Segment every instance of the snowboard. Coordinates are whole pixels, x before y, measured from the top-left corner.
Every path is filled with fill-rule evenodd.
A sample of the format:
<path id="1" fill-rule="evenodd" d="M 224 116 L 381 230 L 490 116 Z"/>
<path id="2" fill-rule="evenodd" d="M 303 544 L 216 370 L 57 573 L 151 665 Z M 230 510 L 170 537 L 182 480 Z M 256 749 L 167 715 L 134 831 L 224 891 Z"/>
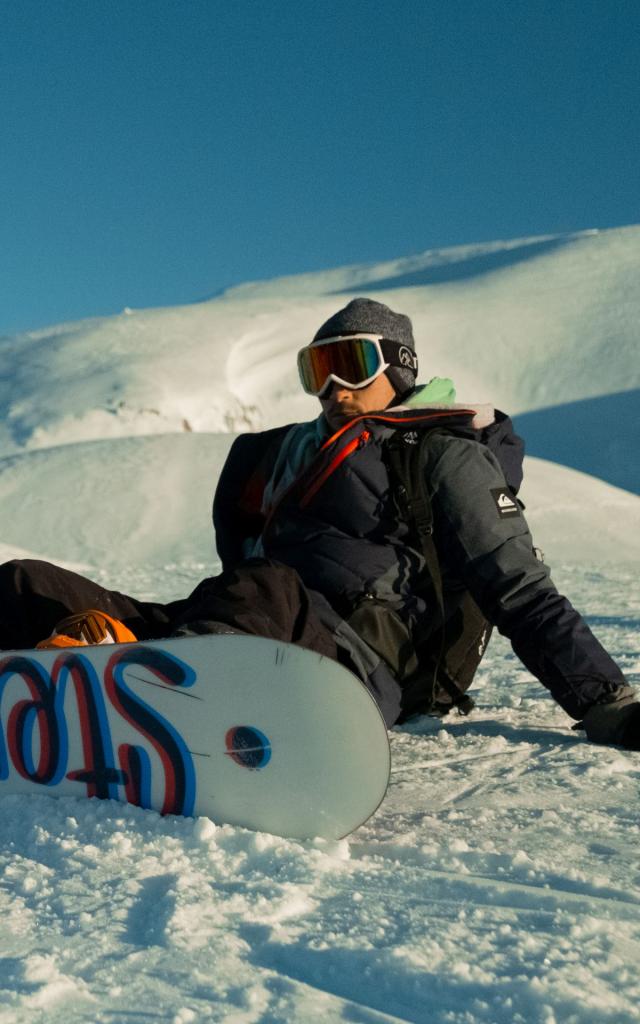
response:
<path id="1" fill-rule="evenodd" d="M 156 641 L 39 651 L 0 652 L 0 795 L 35 792 L 120 800 L 168 814 L 209 817 L 216 821 L 293 838 L 342 838 L 368 819 L 383 799 L 389 779 L 390 757 L 387 731 L 378 706 L 362 682 L 339 663 L 298 646 L 246 635 L 209 635 Z"/>

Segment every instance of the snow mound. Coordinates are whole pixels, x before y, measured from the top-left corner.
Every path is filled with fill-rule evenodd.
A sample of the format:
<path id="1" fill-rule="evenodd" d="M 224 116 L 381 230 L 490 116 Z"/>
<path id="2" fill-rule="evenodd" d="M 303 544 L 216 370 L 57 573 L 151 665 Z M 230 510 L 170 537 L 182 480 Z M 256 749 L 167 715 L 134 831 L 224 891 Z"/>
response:
<path id="1" fill-rule="evenodd" d="M 30 452 L 0 460 L 0 512 L 4 547 L 32 548 L 36 537 L 38 548 L 54 561 L 74 561 L 93 566 L 166 565 L 176 562 L 217 564 L 211 523 L 212 493 L 233 435 L 173 434 L 86 442 Z"/>
<path id="2" fill-rule="evenodd" d="M 526 458 L 525 475 L 521 497 L 527 507 L 525 513 L 535 541 L 553 563 L 575 563 L 585 566 L 614 564 L 640 565 L 640 498 L 623 490 L 604 483 L 586 474 L 535 458 Z"/>

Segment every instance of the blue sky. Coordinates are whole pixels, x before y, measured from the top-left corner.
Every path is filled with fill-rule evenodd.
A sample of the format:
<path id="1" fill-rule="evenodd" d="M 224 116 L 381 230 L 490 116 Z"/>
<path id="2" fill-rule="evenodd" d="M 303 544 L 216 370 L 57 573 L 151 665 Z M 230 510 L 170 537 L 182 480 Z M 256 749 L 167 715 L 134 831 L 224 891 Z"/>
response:
<path id="1" fill-rule="evenodd" d="M 635 0 L 369 0 L 233 0 L 0 0 L 0 334 L 135 307 L 187 303 L 243 281 L 401 256 L 440 246 L 639 222 L 640 4 Z"/>

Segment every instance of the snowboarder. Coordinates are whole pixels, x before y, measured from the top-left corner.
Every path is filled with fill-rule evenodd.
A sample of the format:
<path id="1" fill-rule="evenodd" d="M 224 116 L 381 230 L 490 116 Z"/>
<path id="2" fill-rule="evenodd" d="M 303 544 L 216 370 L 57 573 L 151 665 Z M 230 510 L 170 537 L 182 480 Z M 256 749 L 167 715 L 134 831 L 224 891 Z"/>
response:
<path id="1" fill-rule="evenodd" d="M 372 300 L 358 297 L 326 321 L 297 358 L 302 386 L 321 401 L 322 412 L 316 420 L 239 437 L 230 450 L 214 499 L 214 525 L 223 574 L 203 581 L 188 598 L 166 604 L 138 601 L 45 562 L 17 560 L 0 567 L 0 647 L 7 648 L 69 644 L 214 632 L 245 632 L 297 643 L 339 660 L 357 672 L 375 696 L 389 726 L 415 713 L 472 707 L 465 694 L 494 625 L 509 638 L 516 654 L 571 717 L 580 721 L 590 740 L 640 750 L 640 706 L 621 672 L 568 600 L 558 592 L 545 565 L 538 559 L 517 495 L 523 450 L 505 415 L 485 408 L 452 405 L 450 382 L 435 380 L 425 387 L 416 386 L 417 360 L 410 318 Z"/>

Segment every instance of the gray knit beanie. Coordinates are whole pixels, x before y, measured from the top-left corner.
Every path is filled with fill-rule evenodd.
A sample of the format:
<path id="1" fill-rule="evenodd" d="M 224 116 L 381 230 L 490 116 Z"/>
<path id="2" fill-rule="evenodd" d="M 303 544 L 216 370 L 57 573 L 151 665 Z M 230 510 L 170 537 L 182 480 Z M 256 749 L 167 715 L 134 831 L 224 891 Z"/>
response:
<path id="1" fill-rule="evenodd" d="M 313 338 L 313 342 L 332 337 L 360 333 L 376 334 L 405 346 L 415 351 L 415 345 L 410 318 L 403 314 L 396 313 L 384 304 L 367 298 L 355 298 L 326 321 L 319 329 Z M 411 368 L 390 366 L 385 372 L 398 397 L 402 397 L 415 386 L 416 375 Z"/>

